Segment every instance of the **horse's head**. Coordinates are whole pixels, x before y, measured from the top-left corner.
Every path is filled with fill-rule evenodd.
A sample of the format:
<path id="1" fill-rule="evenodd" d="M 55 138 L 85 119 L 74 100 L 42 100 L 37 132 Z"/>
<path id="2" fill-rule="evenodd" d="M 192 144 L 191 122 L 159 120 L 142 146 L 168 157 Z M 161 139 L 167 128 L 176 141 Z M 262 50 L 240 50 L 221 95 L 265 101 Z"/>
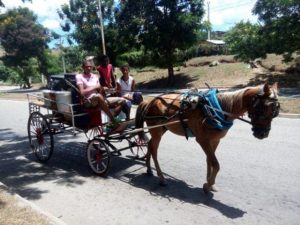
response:
<path id="1" fill-rule="evenodd" d="M 275 85 L 270 86 L 267 84 L 264 85 L 259 92 L 252 97 L 250 103 L 248 110 L 248 115 L 251 120 L 253 134 L 256 138 L 261 139 L 268 137 L 271 126 L 271 122 L 273 118 L 277 117 L 279 113 L 280 105 L 278 101 L 278 97 L 277 92 L 278 92 L 277 83 L 273 84 Z"/>

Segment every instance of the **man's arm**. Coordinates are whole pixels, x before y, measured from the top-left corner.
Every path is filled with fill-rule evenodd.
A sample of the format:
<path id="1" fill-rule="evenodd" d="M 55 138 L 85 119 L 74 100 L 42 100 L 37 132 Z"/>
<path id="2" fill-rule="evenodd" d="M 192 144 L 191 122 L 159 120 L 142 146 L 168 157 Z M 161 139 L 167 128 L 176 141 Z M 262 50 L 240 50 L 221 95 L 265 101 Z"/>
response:
<path id="1" fill-rule="evenodd" d="M 133 92 L 135 89 L 135 80 L 133 78 L 132 82 L 131 91 Z"/>
<path id="2" fill-rule="evenodd" d="M 113 66 L 111 69 L 111 86 L 115 88 L 117 87 L 115 76 L 113 72 Z"/>
<path id="3" fill-rule="evenodd" d="M 94 86 L 92 86 L 85 88 L 84 89 L 83 84 L 79 84 L 77 85 L 79 89 L 81 95 L 84 95 L 89 92 L 96 90 L 100 91 L 101 90 L 101 86 L 98 84 Z"/>

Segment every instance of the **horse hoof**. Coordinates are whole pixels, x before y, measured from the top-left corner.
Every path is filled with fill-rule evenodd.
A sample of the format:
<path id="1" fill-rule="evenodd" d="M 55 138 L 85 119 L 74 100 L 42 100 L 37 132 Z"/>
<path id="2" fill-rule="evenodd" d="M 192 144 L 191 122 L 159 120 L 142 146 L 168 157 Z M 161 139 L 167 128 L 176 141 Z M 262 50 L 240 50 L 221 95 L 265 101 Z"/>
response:
<path id="1" fill-rule="evenodd" d="M 212 190 L 212 185 L 211 187 L 208 183 L 204 183 L 206 184 L 203 184 L 203 190 L 205 194 L 207 194 L 211 192 Z"/>
<path id="2" fill-rule="evenodd" d="M 146 174 L 149 176 L 153 176 L 153 174 L 152 170 L 147 170 Z"/>
<path id="3" fill-rule="evenodd" d="M 218 192 L 218 189 L 213 186 L 211 186 L 211 191 L 214 192 Z"/>
<path id="4" fill-rule="evenodd" d="M 218 190 L 212 185 L 208 185 L 210 184 L 206 183 L 204 184 L 203 185 L 203 190 L 205 194 L 207 194 L 211 192 L 217 192 Z"/>

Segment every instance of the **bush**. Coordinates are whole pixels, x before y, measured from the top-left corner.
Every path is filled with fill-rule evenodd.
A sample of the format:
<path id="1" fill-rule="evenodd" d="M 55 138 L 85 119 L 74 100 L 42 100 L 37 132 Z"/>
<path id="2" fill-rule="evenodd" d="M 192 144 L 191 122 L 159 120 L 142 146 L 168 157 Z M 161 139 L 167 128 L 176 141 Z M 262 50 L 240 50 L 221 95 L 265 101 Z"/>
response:
<path id="1" fill-rule="evenodd" d="M 19 74 L 13 70 L 5 66 L 0 64 L 0 80 L 5 81 L 5 82 L 13 80 L 10 78 L 17 79 L 18 76 L 19 78 Z"/>
<path id="2" fill-rule="evenodd" d="M 149 56 L 143 53 L 143 51 L 131 51 L 133 52 L 128 52 L 121 55 L 117 57 L 116 61 L 116 65 L 119 66 L 121 66 L 126 63 L 133 67 L 144 67 L 151 64 L 151 61 Z"/>

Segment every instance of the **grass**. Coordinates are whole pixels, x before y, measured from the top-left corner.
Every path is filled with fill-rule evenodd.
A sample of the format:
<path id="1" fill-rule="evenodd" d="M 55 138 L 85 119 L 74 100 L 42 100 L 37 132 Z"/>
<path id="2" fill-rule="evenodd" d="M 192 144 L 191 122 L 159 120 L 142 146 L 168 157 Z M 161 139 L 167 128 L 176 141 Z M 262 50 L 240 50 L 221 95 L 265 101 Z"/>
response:
<path id="1" fill-rule="evenodd" d="M 283 72 L 293 64 L 293 62 L 286 64 L 282 62 L 282 57 L 277 55 L 271 54 L 265 59 L 261 59 L 262 65 L 266 68 L 272 68 L 272 71 L 262 68 L 257 68 L 253 69 L 247 64 L 235 60 L 233 56 L 221 56 L 201 57 L 192 59 L 186 62 L 184 66 L 176 67 L 174 68 L 175 74 L 173 84 L 168 86 L 166 69 L 160 69 L 149 67 L 137 70 L 132 68 L 130 72 L 136 81 L 139 89 L 166 88 L 190 88 L 194 87 L 199 88 L 206 88 L 205 82 L 206 83 L 213 87 L 241 88 L 247 86 L 253 86 L 262 84 L 266 82 L 271 83 L 278 82 L 280 87 L 289 88 L 287 87 L 300 88 L 300 73 L 289 73 Z M 300 113 L 300 99 L 280 97 L 281 108 L 281 112 L 286 113 Z M 213 67 L 209 67 L 209 63 L 217 60 L 226 62 Z M 120 71 L 116 70 L 117 77 L 121 76 Z"/>
<path id="2" fill-rule="evenodd" d="M 273 72 L 263 69 L 253 69 L 247 64 L 235 60 L 233 56 L 224 56 L 202 57 L 192 59 L 184 63 L 184 65 L 174 68 L 175 75 L 173 84 L 168 85 L 167 78 L 167 70 L 150 67 L 137 70 L 133 68 L 130 72 L 135 79 L 140 89 L 141 88 L 162 88 L 166 87 L 183 88 L 197 87 L 198 88 L 206 87 L 205 84 L 206 83 L 213 87 L 240 87 L 257 85 L 266 82 L 275 83 L 273 82 L 278 81 L 280 87 L 299 87 L 300 75 L 299 73 L 294 74 L 282 72 L 284 70 L 293 64 L 292 63 L 286 64 L 282 63 L 282 57 L 274 55 L 269 55 L 267 59 L 261 59 L 262 63 L 264 67 L 275 69 Z M 209 67 L 209 63 L 218 60 L 224 62 L 215 67 Z M 116 70 L 117 77 L 121 76 L 120 70 Z"/>

